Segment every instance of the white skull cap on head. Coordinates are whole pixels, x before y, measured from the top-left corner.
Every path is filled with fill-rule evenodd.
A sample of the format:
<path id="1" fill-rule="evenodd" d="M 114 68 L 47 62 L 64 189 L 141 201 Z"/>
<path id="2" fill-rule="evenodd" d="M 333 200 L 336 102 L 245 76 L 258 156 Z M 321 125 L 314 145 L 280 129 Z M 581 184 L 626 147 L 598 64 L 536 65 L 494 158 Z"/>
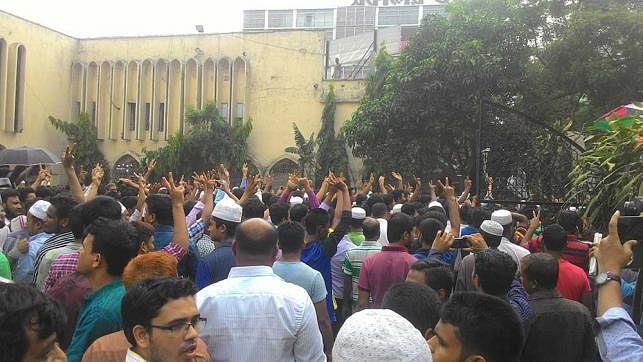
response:
<path id="1" fill-rule="evenodd" d="M 433 360 L 427 343 L 420 332 L 407 320 L 393 311 L 386 309 L 367 309 L 354 314 L 346 320 L 338 334 L 333 349 L 333 361 L 350 361 L 357 362 L 388 361 L 411 362 L 429 362 Z"/>

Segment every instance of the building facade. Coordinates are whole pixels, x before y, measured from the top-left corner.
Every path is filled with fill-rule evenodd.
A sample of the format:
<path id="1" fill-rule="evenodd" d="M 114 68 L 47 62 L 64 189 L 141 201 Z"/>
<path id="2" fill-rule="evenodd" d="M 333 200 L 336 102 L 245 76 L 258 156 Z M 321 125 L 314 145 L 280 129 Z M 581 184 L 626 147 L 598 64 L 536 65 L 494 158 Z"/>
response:
<path id="1" fill-rule="evenodd" d="M 198 108 L 213 101 L 225 119 L 229 121 L 253 119 L 253 129 L 249 141 L 250 162 L 262 172 L 286 172 L 295 167 L 296 156 L 285 152 L 286 147 L 294 145 L 292 122 L 296 122 L 305 135 L 319 131 L 324 96 L 332 83 L 335 87 L 337 98 L 336 127 L 340 127 L 358 106 L 364 90 L 364 82 L 357 80 L 325 80 L 325 35 L 323 31 L 299 31 L 295 29 L 276 32 L 265 32 L 82 39 L 77 39 L 4 12 L 0 13 L 0 147 L 30 146 L 43 147 L 59 155 L 69 141 L 49 124 L 48 116 L 69 120 L 77 119 L 79 112 L 87 112 L 96 126 L 100 146 L 110 164 L 127 170 L 140 159 L 143 149 L 154 150 L 163 146 L 170 135 L 185 130 L 184 113 L 188 107 Z"/>

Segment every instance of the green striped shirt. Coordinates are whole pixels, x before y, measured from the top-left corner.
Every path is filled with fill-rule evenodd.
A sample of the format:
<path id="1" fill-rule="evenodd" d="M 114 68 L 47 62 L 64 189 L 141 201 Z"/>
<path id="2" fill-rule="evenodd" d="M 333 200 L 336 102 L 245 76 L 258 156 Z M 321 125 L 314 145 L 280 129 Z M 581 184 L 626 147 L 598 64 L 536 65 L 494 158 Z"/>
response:
<path id="1" fill-rule="evenodd" d="M 347 251 L 343 264 L 343 272 L 348 275 L 351 275 L 352 279 L 352 294 L 353 306 L 357 305 L 358 297 L 358 284 L 361 266 L 366 257 L 370 255 L 381 251 L 382 245 L 376 240 L 372 241 L 365 241 L 360 245 Z"/>

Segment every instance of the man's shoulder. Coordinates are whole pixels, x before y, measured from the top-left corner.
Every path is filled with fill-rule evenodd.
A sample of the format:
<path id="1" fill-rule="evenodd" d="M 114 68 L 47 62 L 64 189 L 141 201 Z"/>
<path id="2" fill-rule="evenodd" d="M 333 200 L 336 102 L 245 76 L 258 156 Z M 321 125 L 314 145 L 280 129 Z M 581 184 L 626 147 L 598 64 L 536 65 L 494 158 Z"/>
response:
<path id="1" fill-rule="evenodd" d="M 274 277 L 252 278 L 229 278 L 210 285 L 200 290 L 196 295 L 197 305 L 201 305 L 208 299 L 208 304 L 212 302 L 216 303 L 223 302 L 223 297 L 234 298 L 238 296 L 246 299 L 255 297 L 260 298 L 264 298 L 279 297 L 304 301 L 309 298 L 307 291 L 303 288 L 297 285 L 287 282 L 276 275 Z M 239 285 L 243 285 L 244 293 L 240 291 Z"/>

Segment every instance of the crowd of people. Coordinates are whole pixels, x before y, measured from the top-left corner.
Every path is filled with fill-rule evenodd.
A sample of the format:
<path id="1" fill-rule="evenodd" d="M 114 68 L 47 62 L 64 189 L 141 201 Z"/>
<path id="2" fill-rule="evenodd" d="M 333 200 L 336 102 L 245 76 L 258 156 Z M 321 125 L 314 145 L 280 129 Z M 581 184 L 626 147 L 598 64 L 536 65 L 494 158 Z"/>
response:
<path id="1" fill-rule="evenodd" d="M 144 174 L 105 184 L 103 170 L 99 164 L 85 178 L 74 169 L 74 145 L 66 148 L 61 160 L 67 183 L 50 186 L 51 173 L 43 167 L 32 183 L 0 179 L 0 361 L 17 361 L 535 361 L 643 361 L 643 342 L 630 312 L 638 271 L 627 269 L 635 241 L 619 240 L 617 210 L 603 239 L 589 241 L 588 226 L 573 208 L 559 211 L 555 222 L 542 222 L 539 208 L 500 205 L 471 193 L 472 181 L 463 179 L 460 195 L 448 178 L 425 186 L 416 178 L 406 187 L 399 172 L 390 174 L 396 185 L 387 185 L 385 176 L 371 177 L 354 188 L 330 171 L 317 190 L 304 175 L 290 175 L 286 185 L 272 185 L 272 177 L 251 176 L 244 164 L 240 185 L 234 185 L 225 166 L 178 180 L 170 174 L 152 183 L 153 162 Z"/>

